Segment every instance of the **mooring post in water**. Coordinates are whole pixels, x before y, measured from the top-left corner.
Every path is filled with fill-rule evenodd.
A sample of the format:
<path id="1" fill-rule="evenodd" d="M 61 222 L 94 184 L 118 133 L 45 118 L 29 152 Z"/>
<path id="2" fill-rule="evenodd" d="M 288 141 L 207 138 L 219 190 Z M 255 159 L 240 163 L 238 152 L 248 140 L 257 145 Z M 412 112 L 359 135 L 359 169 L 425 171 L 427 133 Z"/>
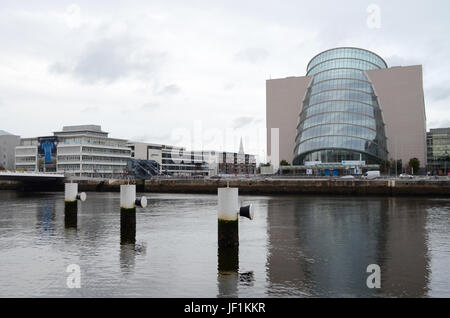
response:
<path id="1" fill-rule="evenodd" d="M 121 244 L 131 243 L 135 243 L 136 229 L 136 206 L 144 208 L 147 206 L 147 200 L 145 196 L 144 196 L 136 200 L 136 185 L 120 185 L 120 226 Z"/>
<path id="2" fill-rule="evenodd" d="M 78 183 L 65 183 L 65 227 L 77 227 L 77 201 L 79 200 L 83 202 L 86 200 L 86 195 L 84 192 L 78 193 Z"/>
<path id="3" fill-rule="evenodd" d="M 78 184 L 76 183 L 65 183 L 65 207 L 71 209 L 75 209 L 76 211 L 77 205 L 77 201 L 79 200 L 83 202 L 86 200 L 86 193 L 82 192 L 83 193 L 78 193 Z"/>
<path id="4" fill-rule="evenodd" d="M 239 231 L 238 220 L 239 216 L 246 217 L 252 220 L 254 216 L 253 205 L 239 207 L 238 188 L 230 188 L 227 182 L 227 188 L 218 188 L 218 279 L 219 293 L 220 297 L 237 297 L 237 292 L 239 277 L 238 271 L 239 269 Z"/>
<path id="5" fill-rule="evenodd" d="M 254 217 L 254 213 L 252 205 L 239 208 L 238 195 L 238 188 L 230 188 L 227 184 L 227 188 L 218 188 L 218 244 L 219 248 L 225 248 L 239 245 L 238 217 L 239 215 L 251 219 Z"/>

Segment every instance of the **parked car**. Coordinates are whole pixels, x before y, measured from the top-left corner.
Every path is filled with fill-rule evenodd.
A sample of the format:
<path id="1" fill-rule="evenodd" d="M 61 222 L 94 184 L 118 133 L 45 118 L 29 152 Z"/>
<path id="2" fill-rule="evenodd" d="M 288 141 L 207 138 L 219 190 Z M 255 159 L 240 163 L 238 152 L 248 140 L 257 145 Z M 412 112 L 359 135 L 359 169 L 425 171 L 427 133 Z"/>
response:
<path id="1" fill-rule="evenodd" d="M 415 178 L 414 177 L 414 176 L 409 174 L 403 173 L 399 175 L 400 178 L 411 179 Z"/>
<path id="2" fill-rule="evenodd" d="M 340 177 L 340 179 L 354 179 L 356 178 L 352 175 L 347 175 Z"/>
<path id="3" fill-rule="evenodd" d="M 380 177 L 380 171 L 368 171 L 362 175 L 362 178 L 365 179 L 375 179 L 379 177 Z"/>

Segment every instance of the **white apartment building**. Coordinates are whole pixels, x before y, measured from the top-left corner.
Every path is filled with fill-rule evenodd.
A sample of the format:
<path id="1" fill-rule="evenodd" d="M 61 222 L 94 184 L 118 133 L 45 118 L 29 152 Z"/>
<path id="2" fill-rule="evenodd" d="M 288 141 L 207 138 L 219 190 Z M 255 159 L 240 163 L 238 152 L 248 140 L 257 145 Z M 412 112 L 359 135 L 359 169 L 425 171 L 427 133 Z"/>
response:
<path id="1" fill-rule="evenodd" d="M 123 139 L 109 138 L 108 133 L 101 130 L 101 126 L 95 125 L 81 125 L 77 126 L 67 126 L 63 127 L 62 131 L 55 132 L 53 137 L 22 138 L 20 146 L 16 147 L 16 169 L 30 171 L 44 171 L 48 172 L 53 171 L 81 177 L 121 178 L 126 171 L 127 162 L 131 157 L 131 152 L 130 148 L 126 146 L 127 141 Z M 55 146 L 51 146 L 46 149 L 44 145 L 49 142 L 53 142 Z"/>

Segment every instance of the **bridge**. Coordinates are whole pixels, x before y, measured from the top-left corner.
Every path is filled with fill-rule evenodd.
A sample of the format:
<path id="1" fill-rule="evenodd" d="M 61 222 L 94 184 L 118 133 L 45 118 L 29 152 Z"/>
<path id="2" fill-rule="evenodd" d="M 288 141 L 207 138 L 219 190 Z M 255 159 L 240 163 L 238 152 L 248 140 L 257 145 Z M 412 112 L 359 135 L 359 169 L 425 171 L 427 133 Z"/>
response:
<path id="1" fill-rule="evenodd" d="M 17 181 L 35 183 L 41 182 L 46 183 L 53 183 L 62 182 L 65 178 L 64 174 L 51 173 L 29 172 L 20 172 L 0 171 L 0 180 Z"/>

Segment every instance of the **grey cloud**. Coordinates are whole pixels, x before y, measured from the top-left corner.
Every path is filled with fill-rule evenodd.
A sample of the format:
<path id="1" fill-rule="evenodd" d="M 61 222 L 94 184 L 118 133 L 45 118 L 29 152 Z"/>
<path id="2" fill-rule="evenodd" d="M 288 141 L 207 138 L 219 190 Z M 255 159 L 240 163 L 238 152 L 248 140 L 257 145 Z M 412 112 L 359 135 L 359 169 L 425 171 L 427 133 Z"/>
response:
<path id="1" fill-rule="evenodd" d="M 230 90 L 233 89 L 236 85 L 233 83 L 227 83 L 224 85 L 224 89 L 226 90 Z"/>
<path id="2" fill-rule="evenodd" d="M 243 116 L 236 118 L 233 124 L 233 128 L 236 129 L 242 128 L 252 123 L 253 119 L 254 118 L 246 116 Z"/>
<path id="3" fill-rule="evenodd" d="M 154 102 L 148 102 L 150 103 L 146 103 L 141 106 L 141 110 L 151 110 L 155 109 L 159 107 L 159 104 Z"/>
<path id="4" fill-rule="evenodd" d="M 94 82 L 98 80 L 104 80 L 108 82 L 111 82 L 121 77 L 127 76 L 131 70 L 131 68 L 127 61 L 127 53 L 125 49 L 120 47 L 119 44 L 109 40 L 104 40 L 94 44 L 87 48 L 86 52 L 80 57 L 73 71 L 74 75 L 81 79 L 85 80 L 89 82 Z"/>
<path id="5" fill-rule="evenodd" d="M 160 52 L 152 52 L 140 48 L 138 41 L 127 38 L 120 38 L 118 39 L 103 39 L 97 42 L 89 44 L 81 55 L 77 58 L 73 64 L 57 62 L 49 66 L 49 71 L 55 73 L 70 73 L 76 78 L 83 82 L 92 83 L 100 81 L 111 83 L 119 79 L 133 75 L 142 76 L 147 76 L 156 72 L 165 59 L 165 54 Z"/>
<path id="6" fill-rule="evenodd" d="M 149 142 L 149 141 L 151 137 L 150 135 L 146 134 L 145 135 L 141 135 L 133 136 L 131 140 L 133 141 L 140 142 Z"/>
<path id="7" fill-rule="evenodd" d="M 174 95 L 180 92 L 181 90 L 181 89 L 178 85 L 172 84 L 165 86 L 164 88 L 156 92 L 157 95 Z"/>
<path id="8" fill-rule="evenodd" d="M 442 120 L 438 120 L 430 121 L 427 125 L 427 129 L 438 128 L 446 128 L 450 127 L 450 120 L 448 119 L 444 119 Z"/>
<path id="9" fill-rule="evenodd" d="M 71 71 L 70 67 L 62 63 L 58 62 L 51 64 L 48 68 L 48 69 L 51 73 L 60 74 L 66 73 Z"/>
<path id="10" fill-rule="evenodd" d="M 450 98 L 450 86 L 434 86 L 426 90 L 426 96 L 432 100 L 434 101 L 438 101 L 445 100 Z"/>
<path id="11" fill-rule="evenodd" d="M 133 136 L 131 140 L 133 141 L 142 142 L 153 143 L 170 144 L 171 136 L 170 134 L 162 134 L 158 135 L 154 134 L 142 134 L 144 135 L 139 135 Z"/>
<path id="12" fill-rule="evenodd" d="M 92 113 L 97 112 L 99 111 L 99 107 L 95 107 L 96 106 L 92 107 L 87 107 L 82 109 L 81 112 L 86 113 Z"/>
<path id="13" fill-rule="evenodd" d="M 391 55 L 393 56 L 386 57 L 385 60 L 388 65 L 388 67 L 399 66 L 405 66 L 423 64 L 413 59 L 411 59 L 403 57 L 396 55 Z"/>
<path id="14" fill-rule="evenodd" d="M 254 64 L 255 63 L 262 61 L 268 58 L 269 54 L 268 51 L 262 48 L 247 48 L 247 49 L 240 51 L 239 52 L 235 54 L 235 58 L 238 60 Z"/>

